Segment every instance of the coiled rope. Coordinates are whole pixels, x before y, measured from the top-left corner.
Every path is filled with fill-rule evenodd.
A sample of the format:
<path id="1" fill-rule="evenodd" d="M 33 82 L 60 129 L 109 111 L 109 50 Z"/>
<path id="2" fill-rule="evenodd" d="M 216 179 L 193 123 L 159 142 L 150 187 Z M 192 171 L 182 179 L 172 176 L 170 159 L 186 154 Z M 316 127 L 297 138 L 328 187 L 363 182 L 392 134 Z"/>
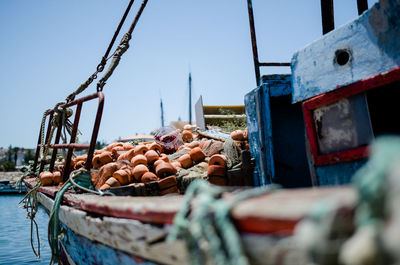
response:
<path id="1" fill-rule="evenodd" d="M 31 247 L 36 257 L 40 258 L 40 240 L 39 235 L 38 226 L 35 220 L 35 216 L 37 212 L 38 208 L 38 203 L 37 192 L 41 185 L 41 181 L 38 181 L 36 185 L 29 191 L 27 193 L 19 203 L 19 204 L 24 203 L 22 207 L 26 209 L 27 213 L 26 219 L 27 218 L 28 219 L 29 218 L 31 223 L 30 228 L 31 228 L 30 239 Z M 37 246 L 35 249 L 34 242 L 34 229 L 36 232 Z"/>
<path id="2" fill-rule="evenodd" d="M 243 249 L 239 234 L 237 231 L 230 218 L 230 210 L 239 202 L 249 198 L 258 196 L 275 191 L 278 186 L 272 185 L 247 190 L 237 193 L 232 201 L 221 199 L 224 191 L 221 187 L 210 185 L 208 182 L 201 179 L 197 179 L 188 187 L 182 209 L 176 215 L 174 221 L 174 225 L 168 237 L 168 240 L 175 240 L 179 238 L 183 238 L 190 256 L 190 263 L 197 265 L 206 264 L 208 256 L 212 259 L 213 263 L 217 265 L 248 265 L 249 263 Z M 195 201 L 195 208 L 191 208 L 192 201 Z"/>
<path id="3" fill-rule="evenodd" d="M 70 175 L 68 181 L 66 181 L 57 194 L 54 200 L 54 203 L 50 212 L 49 222 L 48 227 L 48 240 L 51 250 L 52 255 L 51 257 L 50 264 L 58 263 L 59 251 L 58 239 L 64 235 L 60 230 L 59 217 L 59 211 L 62 200 L 65 193 L 68 190 L 72 187 L 76 187 L 86 192 L 95 194 L 100 195 L 99 191 L 94 190 L 91 180 L 90 172 L 84 168 L 80 168 L 82 169 L 74 170 Z"/>

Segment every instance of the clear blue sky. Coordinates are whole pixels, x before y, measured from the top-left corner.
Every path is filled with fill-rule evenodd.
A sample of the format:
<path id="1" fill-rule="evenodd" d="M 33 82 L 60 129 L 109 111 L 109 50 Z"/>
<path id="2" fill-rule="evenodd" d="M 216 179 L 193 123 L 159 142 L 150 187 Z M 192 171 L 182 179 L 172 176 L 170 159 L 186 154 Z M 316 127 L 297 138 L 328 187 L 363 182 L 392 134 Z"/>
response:
<path id="1" fill-rule="evenodd" d="M 180 118 L 188 120 L 187 82 L 189 66 L 193 77 L 193 102 L 202 94 L 205 105 L 224 105 L 243 104 L 244 95 L 255 87 L 255 82 L 246 4 L 246 0 L 150 0 L 136 29 L 129 49 L 105 87 L 105 106 L 98 140 L 110 141 L 137 133 L 147 133 L 160 126 L 159 100 L 161 95 L 164 103 L 166 123 Z M 35 147 L 43 111 L 62 100 L 88 78 L 100 60 L 129 1 L 83 0 L 56 1 L 50 0 L 1 0 L 0 5 L 0 92 L 0 146 L 5 147 L 11 144 L 15 146 Z M 284 0 L 280 1 L 253 0 L 260 61 L 289 61 L 294 52 L 321 36 L 320 0 Z M 335 23 L 337 27 L 357 17 L 356 0 L 335 0 Z M 94 117 L 94 104 L 85 105 L 81 118 L 82 142 L 89 139 Z M 289 72 L 289 69 L 263 68 L 263 74 Z M 141 0 L 136 0 L 135 7 L 126 21 L 129 25 Z M 84 94 L 95 93 L 95 86 L 90 86 Z M 370 6 L 377 0 L 368 0 Z M 127 25 L 121 32 L 127 31 Z"/>

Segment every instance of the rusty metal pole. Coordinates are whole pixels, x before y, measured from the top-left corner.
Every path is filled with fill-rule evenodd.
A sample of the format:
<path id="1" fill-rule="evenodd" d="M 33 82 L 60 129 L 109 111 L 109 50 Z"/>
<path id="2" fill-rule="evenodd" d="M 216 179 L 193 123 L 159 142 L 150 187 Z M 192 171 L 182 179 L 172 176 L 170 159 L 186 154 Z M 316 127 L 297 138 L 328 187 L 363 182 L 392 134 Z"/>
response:
<path id="1" fill-rule="evenodd" d="M 85 164 L 85 168 L 89 171 L 92 166 L 92 161 L 94 152 L 97 139 L 101 121 L 104 104 L 104 95 L 100 90 L 98 93 L 99 102 L 98 103 L 98 107 L 97 111 L 94 125 L 91 138 L 90 145 L 88 150 L 88 154 L 86 163 Z"/>
<path id="2" fill-rule="evenodd" d="M 255 30 L 254 19 L 252 3 L 252 0 L 247 0 L 248 8 L 249 23 L 250 29 L 251 38 L 252 46 L 253 57 L 255 73 L 256 81 L 257 86 L 259 86 L 260 78 L 260 70 L 257 45 Z"/>
<path id="3" fill-rule="evenodd" d="M 80 118 L 82 107 L 82 102 L 81 102 L 77 104 L 76 112 L 75 113 L 75 117 L 72 130 L 70 141 L 70 145 L 71 144 L 75 143 L 78 130 L 78 126 Z M 69 178 L 71 161 L 73 153 L 73 149 L 69 147 L 67 155 L 65 162 L 65 165 L 63 175 L 63 181 L 65 181 Z"/>
<path id="4" fill-rule="evenodd" d="M 364 11 L 368 9 L 368 1 L 366 0 L 357 0 L 358 15 L 361 15 Z"/>
<path id="5" fill-rule="evenodd" d="M 322 24 L 322 28 L 323 34 L 325 34 L 331 31 L 335 28 L 334 25 L 334 13 L 333 0 L 321 0 L 321 8 Z"/>

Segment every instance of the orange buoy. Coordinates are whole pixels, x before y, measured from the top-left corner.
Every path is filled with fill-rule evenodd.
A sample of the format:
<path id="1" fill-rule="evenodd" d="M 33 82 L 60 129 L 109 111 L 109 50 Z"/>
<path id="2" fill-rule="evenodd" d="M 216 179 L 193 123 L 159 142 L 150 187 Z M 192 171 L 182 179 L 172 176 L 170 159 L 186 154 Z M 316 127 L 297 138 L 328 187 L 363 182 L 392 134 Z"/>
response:
<path id="1" fill-rule="evenodd" d="M 129 183 L 130 182 L 129 180 L 130 174 L 125 170 L 122 169 L 118 170 L 113 173 L 113 177 L 119 181 L 121 185 L 125 185 Z"/>
<path id="2" fill-rule="evenodd" d="M 74 166 L 74 168 L 75 170 L 83 167 L 85 162 L 86 161 L 80 160 L 76 162 Z"/>
<path id="3" fill-rule="evenodd" d="M 205 158 L 205 154 L 204 153 L 200 147 L 196 147 L 192 149 L 189 153 L 190 158 L 195 162 L 197 163 L 201 161 Z"/>
<path id="4" fill-rule="evenodd" d="M 145 156 L 147 160 L 148 164 L 151 164 L 155 161 L 159 159 L 159 155 L 154 150 L 150 150 L 145 153 Z"/>
<path id="5" fill-rule="evenodd" d="M 189 124 L 187 124 L 184 126 L 184 130 L 186 130 L 192 132 L 193 130 L 193 126 Z"/>
<path id="6" fill-rule="evenodd" d="M 105 165 L 104 165 L 99 169 L 97 179 L 92 183 L 94 184 L 96 188 L 100 188 L 107 180 L 108 178 L 112 177 L 113 173 L 118 169 L 117 163 L 109 163 Z"/>
<path id="7" fill-rule="evenodd" d="M 155 170 L 158 177 L 160 178 L 164 178 L 168 176 L 172 175 L 176 173 L 176 170 L 170 163 L 166 162 L 162 162 L 157 166 Z"/>
<path id="8" fill-rule="evenodd" d="M 130 150 L 134 148 L 134 147 L 135 146 L 130 143 L 123 143 L 123 146 L 122 146 L 124 150 Z"/>
<path id="9" fill-rule="evenodd" d="M 62 173 L 60 171 L 57 171 L 53 172 L 53 182 L 56 186 L 57 185 L 63 181 Z"/>
<path id="10" fill-rule="evenodd" d="M 161 164 L 161 163 L 165 163 L 166 162 L 160 159 L 156 161 L 155 161 L 153 165 L 153 169 L 156 170 L 157 166 Z"/>
<path id="11" fill-rule="evenodd" d="M 97 149 L 94 153 L 94 155 L 96 155 L 100 154 L 106 150 L 100 149 L 98 151 Z"/>
<path id="12" fill-rule="evenodd" d="M 226 167 L 218 165 L 212 165 L 208 167 L 207 172 L 207 176 L 218 176 L 225 177 L 226 175 Z"/>
<path id="13" fill-rule="evenodd" d="M 158 179 L 158 178 L 154 173 L 150 172 L 145 172 L 147 173 L 144 173 L 141 179 L 141 180 L 143 183 L 147 183 L 155 181 L 159 180 Z"/>
<path id="14" fill-rule="evenodd" d="M 86 161 L 87 157 L 87 155 L 80 155 L 82 156 L 77 156 L 74 158 L 76 162 L 77 161 Z"/>
<path id="15" fill-rule="evenodd" d="M 159 154 L 160 154 L 164 151 L 163 150 L 162 146 L 155 142 L 149 145 L 149 150 L 153 150 L 157 152 Z"/>
<path id="16" fill-rule="evenodd" d="M 136 155 L 142 154 L 143 155 L 149 150 L 148 147 L 142 144 L 138 145 L 133 149 L 135 150 L 134 153 Z"/>
<path id="17" fill-rule="evenodd" d="M 164 161 L 165 162 L 169 162 L 169 159 L 167 155 L 163 153 L 163 155 L 162 153 L 159 159 Z"/>
<path id="18" fill-rule="evenodd" d="M 92 160 L 92 164 L 95 169 L 100 168 L 102 166 L 100 160 L 100 155 L 95 155 Z"/>
<path id="19" fill-rule="evenodd" d="M 179 189 L 175 186 L 168 188 L 160 191 L 160 196 L 164 196 L 163 195 L 175 193 L 179 194 L 180 193 Z"/>
<path id="20" fill-rule="evenodd" d="M 118 180 L 113 177 L 110 177 L 106 182 L 105 184 L 107 184 L 111 187 L 117 187 L 121 186 L 121 184 Z"/>
<path id="21" fill-rule="evenodd" d="M 170 187 L 175 186 L 177 185 L 177 181 L 175 176 L 173 175 L 171 176 L 170 176 L 160 180 L 158 183 L 159 189 L 162 190 Z"/>
<path id="22" fill-rule="evenodd" d="M 190 143 L 189 143 L 188 147 L 192 149 L 196 147 L 199 147 L 200 146 L 200 142 L 198 141 L 194 141 Z"/>
<path id="23" fill-rule="evenodd" d="M 182 168 L 182 167 L 179 161 L 174 161 L 170 163 L 172 164 L 171 165 L 175 167 L 175 168 L 179 167 Z"/>
<path id="24" fill-rule="evenodd" d="M 126 160 L 131 161 L 131 160 L 135 155 L 135 149 L 130 149 L 132 150 L 125 151 L 125 153 L 120 154 L 117 160 L 119 161 L 124 160 Z"/>
<path id="25" fill-rule="evenodd" d="M 186 142 L 188 142 L 192 140 L 193 138 L 193 136 L 192 132 L 185 130 L 182 133 L 182 140 Z"/>
<path id="26" fill-rule="evenodd" d="M 215 176 L 210 176 L 209 178 L 209 182 L 214 185 L 221 186 L 226 186 L 228 183 L 227 179 L 225 177 Z"/>
<path id="27" fill-rule="evenodd" d="M 149 169 L 144 165 L 140 164 L 138 165 L 134 168 L 133 173 L 134 178 L 138 181 L 140 181 L 142 176 L 143 176 L 144 173 L 149 172 Z"/>
<path id="28" fill-rule="evenodd" d="M 135 167 L 140 164 L 142 164 L 146 166 L 147 164 L 147 158 L 143 155 L 138 155 L 134 156 L 131 160 L 132 166 Z"/>
<path id="29" fill-rule="evenodd" d="M 53 174 L 49 171 L 44 171 L 40 173 L 39 177 L 41 182 L 43 186 L 48 186 L 53 184 Z"/>
<path id="30" fill-rule="evenodd" d="M 192 159 L 191 159 L 189 154 L 185 154 L 181 156 L 178 160 L 182 167 L 182 168 L 186 168 L 185 169 L 190 167 L 194 164 L 193 163 Z"/>
<path id="31" fill-rule="evenodd" d="M 113 157 L 116 159 L 118 159 L 118 157 L 122 154 L 126 152 L 126 150 L 122 147 L 124 146 L 117 146 L 113 148 L 111 152 Z"/>
<path id="32" fill-rule="evenodd" d="M 209 161 L 209 165 L 218 165 L 226 167 L 227 163 L 227 160 L 225 155 L 217 154 L 216 154 L 212 156 L 211 157 Z"/>
<path id="33" fill-rule="evenodd" d="M 112 153 L 108 151 L 104 152 L 99 155 L 99 159 L 102 166 L 103 165 L 109 163 L 113 161 L 113 159 L 111 155 Z"/>
<path id="34" fill-rule="evenodd" d="M 112 149 L 113 148 L 117 146 L 123 146 L 123 143 L 119 142 L 115 142 L 113 143 L 112 143 L 107 146 L 106 146 L 105 150 L 107 151 L 111 151 Z"/>
<path id="35" fill-rule="evenodd" d="M 241 141 L 245 139 L 244 132 L 241 130 L 238 130 L 231 132 L 231 138 L 234 140 Z"/>

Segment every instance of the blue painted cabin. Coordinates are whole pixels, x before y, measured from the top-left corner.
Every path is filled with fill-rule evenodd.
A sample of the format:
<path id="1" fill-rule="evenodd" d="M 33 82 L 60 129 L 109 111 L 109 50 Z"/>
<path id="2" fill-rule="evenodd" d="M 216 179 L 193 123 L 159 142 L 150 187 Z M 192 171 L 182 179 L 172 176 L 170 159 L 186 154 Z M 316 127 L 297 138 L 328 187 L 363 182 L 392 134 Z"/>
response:
<path id="1" fill-rule="evenodd" d="M 355 20 L 327 34 L 294 54 L 291 63 L 292 75 L 278 75 L 264 76 L 260 86 L 245 96 L 247 120 L 251 153 L 256 161 L 255 184 L 260 185 L 277 182 L 285 187 L 297 187 L 311 185 L 332 185 L 349 183 L 353 174 L 368 160 L 368 145 L 375 137 L 385 134 L 400 134 L 400 123 L 392 119 L 400 114 L 397 106 L 400 92 L 400 2 L 393 0 L 382 0 Z"/>
<path id="2" fill-rule="evenodd" d="M 303 187 L 312 185 L 309 170 L 307 163 L 306 148 L 304 138 L 304 125 L 301 104 L 292 104 L 292 96 L 291 75 L 267 75 L 262 77 L 262 81 L 260 86 L 249 93 L 245 97 L 245 101 L 250 150 L 253 158 L 255 158 L 256 168 L 254 176 L 254 184 L 257 186 L 272 183 L 278 183 L 285 187 Z"/>

